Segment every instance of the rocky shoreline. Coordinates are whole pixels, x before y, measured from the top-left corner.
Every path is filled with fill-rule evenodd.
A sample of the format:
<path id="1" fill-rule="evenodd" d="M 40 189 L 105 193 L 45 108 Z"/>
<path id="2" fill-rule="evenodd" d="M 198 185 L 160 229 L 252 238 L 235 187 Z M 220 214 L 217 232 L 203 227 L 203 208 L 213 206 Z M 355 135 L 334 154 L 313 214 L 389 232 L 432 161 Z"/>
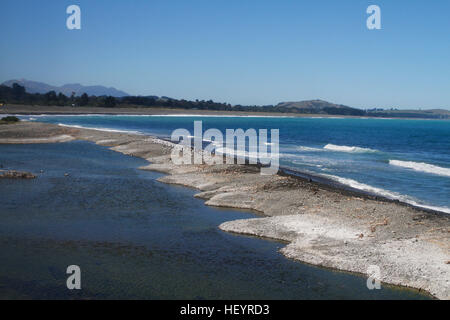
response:
<path id="1" fill-rule="evenodd" d="M 140 169 L 157 171 L 167 174 L 158 180 L 162 182 L 181 185 L 198 189 L 197 197 L 205 200 L 205 204 L 213 206 L 251 210 L 259 214 L 261 218 L 231 221 L 222 224 L 219 228 L 225 231 L 281 240 L 288 243 L 281 251 L 286 257 L 320 266 L 364 274 L 372 264 L 380 268 L 380 281 L 387 283 L 411 287 L 426 291 L 440 299 L 450 299 L 450 216 L 428 212 L 397 203 L 373 199 L 319 184 L 309 180 L 282 174 L 271 176 L 260 175 L 259 167 L 247 165 L 174 165 L 170 159 L 172 143 L 148 136 L 84 129 L 68 128 L 42 123 L 21 123 L 0 127 L 0 143 L 32 143 L 61 142 L 73 140 L 87 140 L 119 152 L 148 160 L 150 164 Z"/>

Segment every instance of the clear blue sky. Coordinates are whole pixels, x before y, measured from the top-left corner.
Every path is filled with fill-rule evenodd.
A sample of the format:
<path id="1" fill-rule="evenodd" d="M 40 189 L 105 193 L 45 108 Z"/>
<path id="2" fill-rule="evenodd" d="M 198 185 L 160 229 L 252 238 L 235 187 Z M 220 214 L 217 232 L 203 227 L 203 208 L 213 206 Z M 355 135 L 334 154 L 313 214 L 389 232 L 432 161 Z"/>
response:
<path id="1" fill-rule="evenodd" d="M 356 107 L 450 108 L 450 0 L 402 0 L 389 1 L 331 0 L 269 0 L 114 0 L 55 0 L 0 0 L 0 81 L 22 78 L 58 85 L 67 83 L 100 84 L 117 88 L 136 95 L 164 95 L 176 98 L 205 99 L 236 104 L 273 104 L 283 101 L 293 101 L 319 98 Z M 369 31 L 366 27 L 366 8 L 371 4 L 380 5 L 382 15 L 382 30 Z M 70 31 L 66 27 L 66 7 L 72 4 L 80 5 L 82 12 L 82 29 Z"/>

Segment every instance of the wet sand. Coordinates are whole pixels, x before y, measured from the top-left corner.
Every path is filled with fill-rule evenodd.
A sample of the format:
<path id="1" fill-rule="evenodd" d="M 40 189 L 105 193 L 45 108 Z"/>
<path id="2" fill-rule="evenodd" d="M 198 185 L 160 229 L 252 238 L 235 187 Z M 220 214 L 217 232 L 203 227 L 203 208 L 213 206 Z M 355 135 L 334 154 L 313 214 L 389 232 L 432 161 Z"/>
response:
<path id="1" fill-rule="evenodd" d="M 0 126 L 0 143 L 34 143 L 55 142 L 75 139 L 91 141 L 119 152 L 148 160 L 151 164 L 140 169 L 167 173 L 158 180 L 165 183 L 187 186 L 200 190 L 196 197 L 203 199 L 207 205 L 251 210 L 260 214 L 261 218 L 225 222 L 219 227 L 224 231 L 286 241 L 288 244 L 281 250 L 285 257 L 320 266 L 365 274 L 370 265 L 377 265 L 380 269 L 382 282 L 425 290 L 440 299 L 450 299 L 450 215 L 428 212 L 399 203 L 373 199 L 364 195 L 324 185 L 304 179 L 280 174 L 273 176 L 262 176 L 258 167 L 246 165 L 190 165 L 176 166 L 170 160 L 172 143 L 148 136 L 83 129 L 68 128 L 47 124 L 23 123 Z"/>

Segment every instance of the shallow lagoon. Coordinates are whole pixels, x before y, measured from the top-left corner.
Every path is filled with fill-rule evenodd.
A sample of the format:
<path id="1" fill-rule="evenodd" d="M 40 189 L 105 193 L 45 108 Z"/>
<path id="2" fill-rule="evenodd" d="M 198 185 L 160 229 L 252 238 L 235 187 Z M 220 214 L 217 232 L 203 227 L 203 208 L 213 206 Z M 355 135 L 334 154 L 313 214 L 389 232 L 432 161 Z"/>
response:
<path id="1" fill-rule="evenodd" d="M 161 174 L 137 170 L 139 166 L 146 164 L 144 160 L 123 155 L 87 142 L 71 142 L 62 144 L 34 145 L 0 145 L 0 164 L 6 169 L 24 170 L 39 174 L 36 180 L 0 180 L 0 298 L 69 299 L 73 298 L 102 299 L 106 298 L 141 299 L 421 299 L 429 297 L 415 291 L 384 285 L 381 290 L 368 291 L 365 277 L 311 266 L 286 259 L 278 251 L 282 243 L 255 238 L 224 233 L 217 226 L 225 221 L 255 217 L 252 213 L 206 207 L 202 200 L 194 198 L 195 190 L 163 184 L 155 180 Z M 80 265 L 82 274 L 82 291 L 69 291 L 66 287 L 66 267 L 73 264 Z"/>

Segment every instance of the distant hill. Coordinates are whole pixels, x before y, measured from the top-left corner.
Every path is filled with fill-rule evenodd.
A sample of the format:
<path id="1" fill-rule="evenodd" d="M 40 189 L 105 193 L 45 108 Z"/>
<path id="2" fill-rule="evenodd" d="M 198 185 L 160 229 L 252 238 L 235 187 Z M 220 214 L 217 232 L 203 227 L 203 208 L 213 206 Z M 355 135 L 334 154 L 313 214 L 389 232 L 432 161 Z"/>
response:
<path id="1" fill-rule="evenodd" d="M 290 102 L 282 102 L 274 107 L 274 111 L 308 114 L 348 115 L 353 116 L 364 116 L 386 118 L 407 118 L 430 119 L 450 119 L 450 111 L 442 109 L 418 110 L 401 110 L 393 109 L 389 110 L 379 109 L 375 109 L 363 110 L 321 100 L 306 100 L 308 101 Z"/>
<path id="2" fill-rule="evenodd" d="M 71 96 L 74 91 L 76 96 L 81 96 L 84 92 L 90 96 L 108 96 L 119 97 L 130 96 L 126 92 L 118 90 L 112 87 L 96 86 L 84 86 L 78 83 L 72 84 L 66 84 L 59 87 L 40 82 L 32 81 L 24 79 L 20 79 L 18 80 L 9 80 L 4 82 L 3 85 L 10 87 L 15 83 L 17 83 L 25 88 L 28 93 L 37 93 L 44 94 L 50 91 L 54 91 L 58 94 L 59 92 L 67 96 Z"/>
<path id="3" fill-rule="evenodd" d="M 343 115 L 364 115 L 365 111 L 343 105 L 336 104 L 321 100 L 306 100 L 308 101 L 290 102 L 282 102 L 275 106 L 275 109 L 281 112 L 303 113 L 310 114 L 320 114 Z"/>

